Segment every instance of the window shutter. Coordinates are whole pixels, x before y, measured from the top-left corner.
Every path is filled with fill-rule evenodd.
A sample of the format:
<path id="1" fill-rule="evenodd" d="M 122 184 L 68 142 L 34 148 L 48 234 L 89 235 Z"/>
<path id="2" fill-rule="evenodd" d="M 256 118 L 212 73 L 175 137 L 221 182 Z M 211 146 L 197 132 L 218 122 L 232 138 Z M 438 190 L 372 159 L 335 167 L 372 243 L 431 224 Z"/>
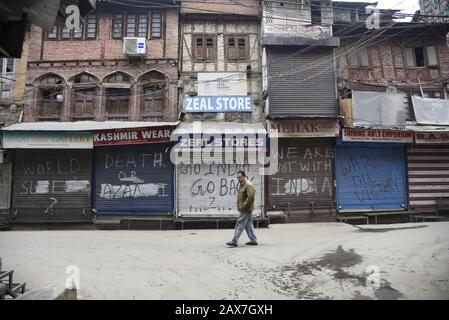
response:
<path id="1" fill-rule="evenodd" d="M 200 60 L 204 60 L 205 58 L 205 49 L 204 38 L 202 37 L 195 37 L 195 59 Z"/>
<path id="2" fill-rule="evenodd" d="M 216 50 L 215 41 L 213 37 L 207 37 L 206 40 L 206 59 L 209 60 L 215 60 L 215 52 Z"/>
<path id="3" fill-rule="evenodd" d="M 235 41 L 236 41 L 235 37 L 231 36 L 228 36 L 226 41 L 227 45 L 227 56 L 228 60 L 236 60 L 238 57 L 236 50 L 236 45 Z"/>
<path id="4" fill-rule="evenodd" d="M 406 66 L 411 67 L 417 66 L 416 65 L 414 55 L 414 49 L 412 48 L 405 48 L 405 52 Z"/>
<path id="5" fill-rule="evenodd" d="M 428 64 L 430 66 L 434 66 L 438 65 L 438 62 L 436 50 L 435 46 L 427 46 L 426 49 Z"/>
<path id="6" fill-rule="evenodd" d="M 246 60 L 247 58 L 247 39 L 245 38 L 239 38 L 238 41 L 238 59 L 241 60 Z"/>
<path id="7" fill-rule="evenodd" d="M 358 62 L 357 50 L 350 49 L 352 50 L 348 52 L 347 55 L 349 66 L 357 66 L 359 65 Z"/>
<path id="8" fill-rule="evenodd" d="M 363 66 L 369 66 L 369 57 L 368 48 L 364 47 L 365 48 L 360 49 L 359 56 L 360 54 L 360 65 Z"/>

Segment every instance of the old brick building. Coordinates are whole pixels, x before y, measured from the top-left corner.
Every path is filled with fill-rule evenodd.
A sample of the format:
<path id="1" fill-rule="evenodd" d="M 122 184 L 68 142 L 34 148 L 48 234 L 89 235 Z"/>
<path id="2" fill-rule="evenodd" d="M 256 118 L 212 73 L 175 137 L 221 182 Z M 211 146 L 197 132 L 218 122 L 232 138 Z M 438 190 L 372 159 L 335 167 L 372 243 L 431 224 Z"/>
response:
<path id="1" fill-rule="evenodd" d="M 419 212 L 436 209 L 441 198 L 449 196 L 447 164 L 449 123 L 448 110 L 449 49 L 446 40 L 448 25 L 423 21 L 407 23 L 382 22 L 379 29 L 369 30 L 362 24 L 342 21 L 334 30 L 345 34 L 341 38 L 341 47 L 336 50 L 340 111 L 343 121 L 342 137 L 338 141 L 336 151 L 336 195 L 337 209 L 342 212 L 354 210 L 390 210 Z"/>
<path id="2" fill-rule="evenodd" d="M 172 1 L 154 1 L 139 5 L 130 3 L 119 5 L 116 1 L 97 1 L 97 9 L 86 17 L 81 30 L 69 30 L 64 27 L 56 27 L 52 30 L 46 31 L 34 25 L 31 30 L 28 69 L 26 87 L 27 95 L 25 105 L 24 122 L 41 121 L 112 120 L 159 120 L 171 121 L 177 118 L 178 38 L 178 8 Z M 145 39 L 145 53 L 138 55 L 124 54 L 124 37 L 139 37 Z"/>

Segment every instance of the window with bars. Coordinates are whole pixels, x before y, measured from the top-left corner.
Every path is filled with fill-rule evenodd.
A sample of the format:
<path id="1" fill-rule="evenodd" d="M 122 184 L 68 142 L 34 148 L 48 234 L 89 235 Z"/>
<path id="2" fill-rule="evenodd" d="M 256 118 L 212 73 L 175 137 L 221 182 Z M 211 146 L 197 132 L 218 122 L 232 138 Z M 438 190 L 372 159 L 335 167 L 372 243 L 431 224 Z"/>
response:
<path id="1" fill-rule="evenodd" d="M 162 36 L 162 14 L 160 13 L 152 13 L 151 16 L 151 38 L 161 38 Z"/>
<path id="2" fill-rule="evenodd" d="M 124 15 L 121 13 L 114 13 L 112 19 L 112 38 L 118 39 L 123 37 L 123 21 Z"/>
<path id="3" fill-rule="evenodd" d="M 60 27 L 55 26 L 52 31 L 48 32 L 46 36 L 47 40 L 91 40 L 97 38 L 97 15 L 94 13 L 89 15 L 85 18 L 85 22 L 80 24 L 80 29 L 69 29 L 64 26 L 58 26 Z"/>
<path id="4" fill-rule="evenodd" d="M 248 60 L 248 36 L 236 36 L 232 35 L 225 37 L 226 48 L 225 52 L 227 61 L 237 61 Z"/>
<path id="5" fill-rule="evenodd" d="M 127 37 L 145 37 L 145 39 L 148 35 L 148 14 L 149 13 L 146 12 L 142 13 L 128 13 L 126 19 L 126 33 L 125 33 Z"/>
<path id="6" fill-rule="evenodd" d="M 193 37 L 194 45 L 194 57 L 196 61 L 216 61 L 216 53 L 217 49 L 216 42 L 216 36 L 202 35 L 198 35 Z"/>

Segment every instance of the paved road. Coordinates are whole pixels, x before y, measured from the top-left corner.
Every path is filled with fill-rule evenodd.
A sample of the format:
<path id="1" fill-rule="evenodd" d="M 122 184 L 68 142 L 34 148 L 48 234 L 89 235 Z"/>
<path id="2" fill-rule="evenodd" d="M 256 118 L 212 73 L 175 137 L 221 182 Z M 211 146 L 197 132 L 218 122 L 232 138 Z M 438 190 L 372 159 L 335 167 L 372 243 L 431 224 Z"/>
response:
<path id="1" fill-rule="evenodd" d="M 4 269 L 15 269 L 17 281 L 27 281 L 29 289 L 51 286 L 63 288 L 66 280 L 66 266 L 77 265 L 80 271 L 80 298 L 85 299 L 449 299 L 449 222 L 366 226 L 355 227 L 347 224 L 325 223 L 271 225 L 269 229 L 257 229 L 260 245 L 256 247 L 245 247 L 246 235 L 242 236 L 240 248 L 228 248 L 223 244 L 231 238 L 232 230 L 136 231 L 29 231 L 0 232 L 0 255 L 3 259 Z"/>

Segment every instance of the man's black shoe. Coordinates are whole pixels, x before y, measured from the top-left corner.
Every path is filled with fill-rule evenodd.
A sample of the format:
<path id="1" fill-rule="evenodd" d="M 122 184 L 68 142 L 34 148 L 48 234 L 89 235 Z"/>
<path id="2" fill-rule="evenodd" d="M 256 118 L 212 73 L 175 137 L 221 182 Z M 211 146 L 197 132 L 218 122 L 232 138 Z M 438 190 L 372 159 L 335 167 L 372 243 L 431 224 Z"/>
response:
<path id="1" fill-rule="evenodd" d="M 231 247 L 237 247 L 237 243 L 233 241 L 230 241 L 225 244 Z"/>
<path id="2" fill-rule="evenodd" d="M 251 242 L 247 242 L 246 245 L 258 245 L 258 243 L 256 242 L 249 241 Z"/>

